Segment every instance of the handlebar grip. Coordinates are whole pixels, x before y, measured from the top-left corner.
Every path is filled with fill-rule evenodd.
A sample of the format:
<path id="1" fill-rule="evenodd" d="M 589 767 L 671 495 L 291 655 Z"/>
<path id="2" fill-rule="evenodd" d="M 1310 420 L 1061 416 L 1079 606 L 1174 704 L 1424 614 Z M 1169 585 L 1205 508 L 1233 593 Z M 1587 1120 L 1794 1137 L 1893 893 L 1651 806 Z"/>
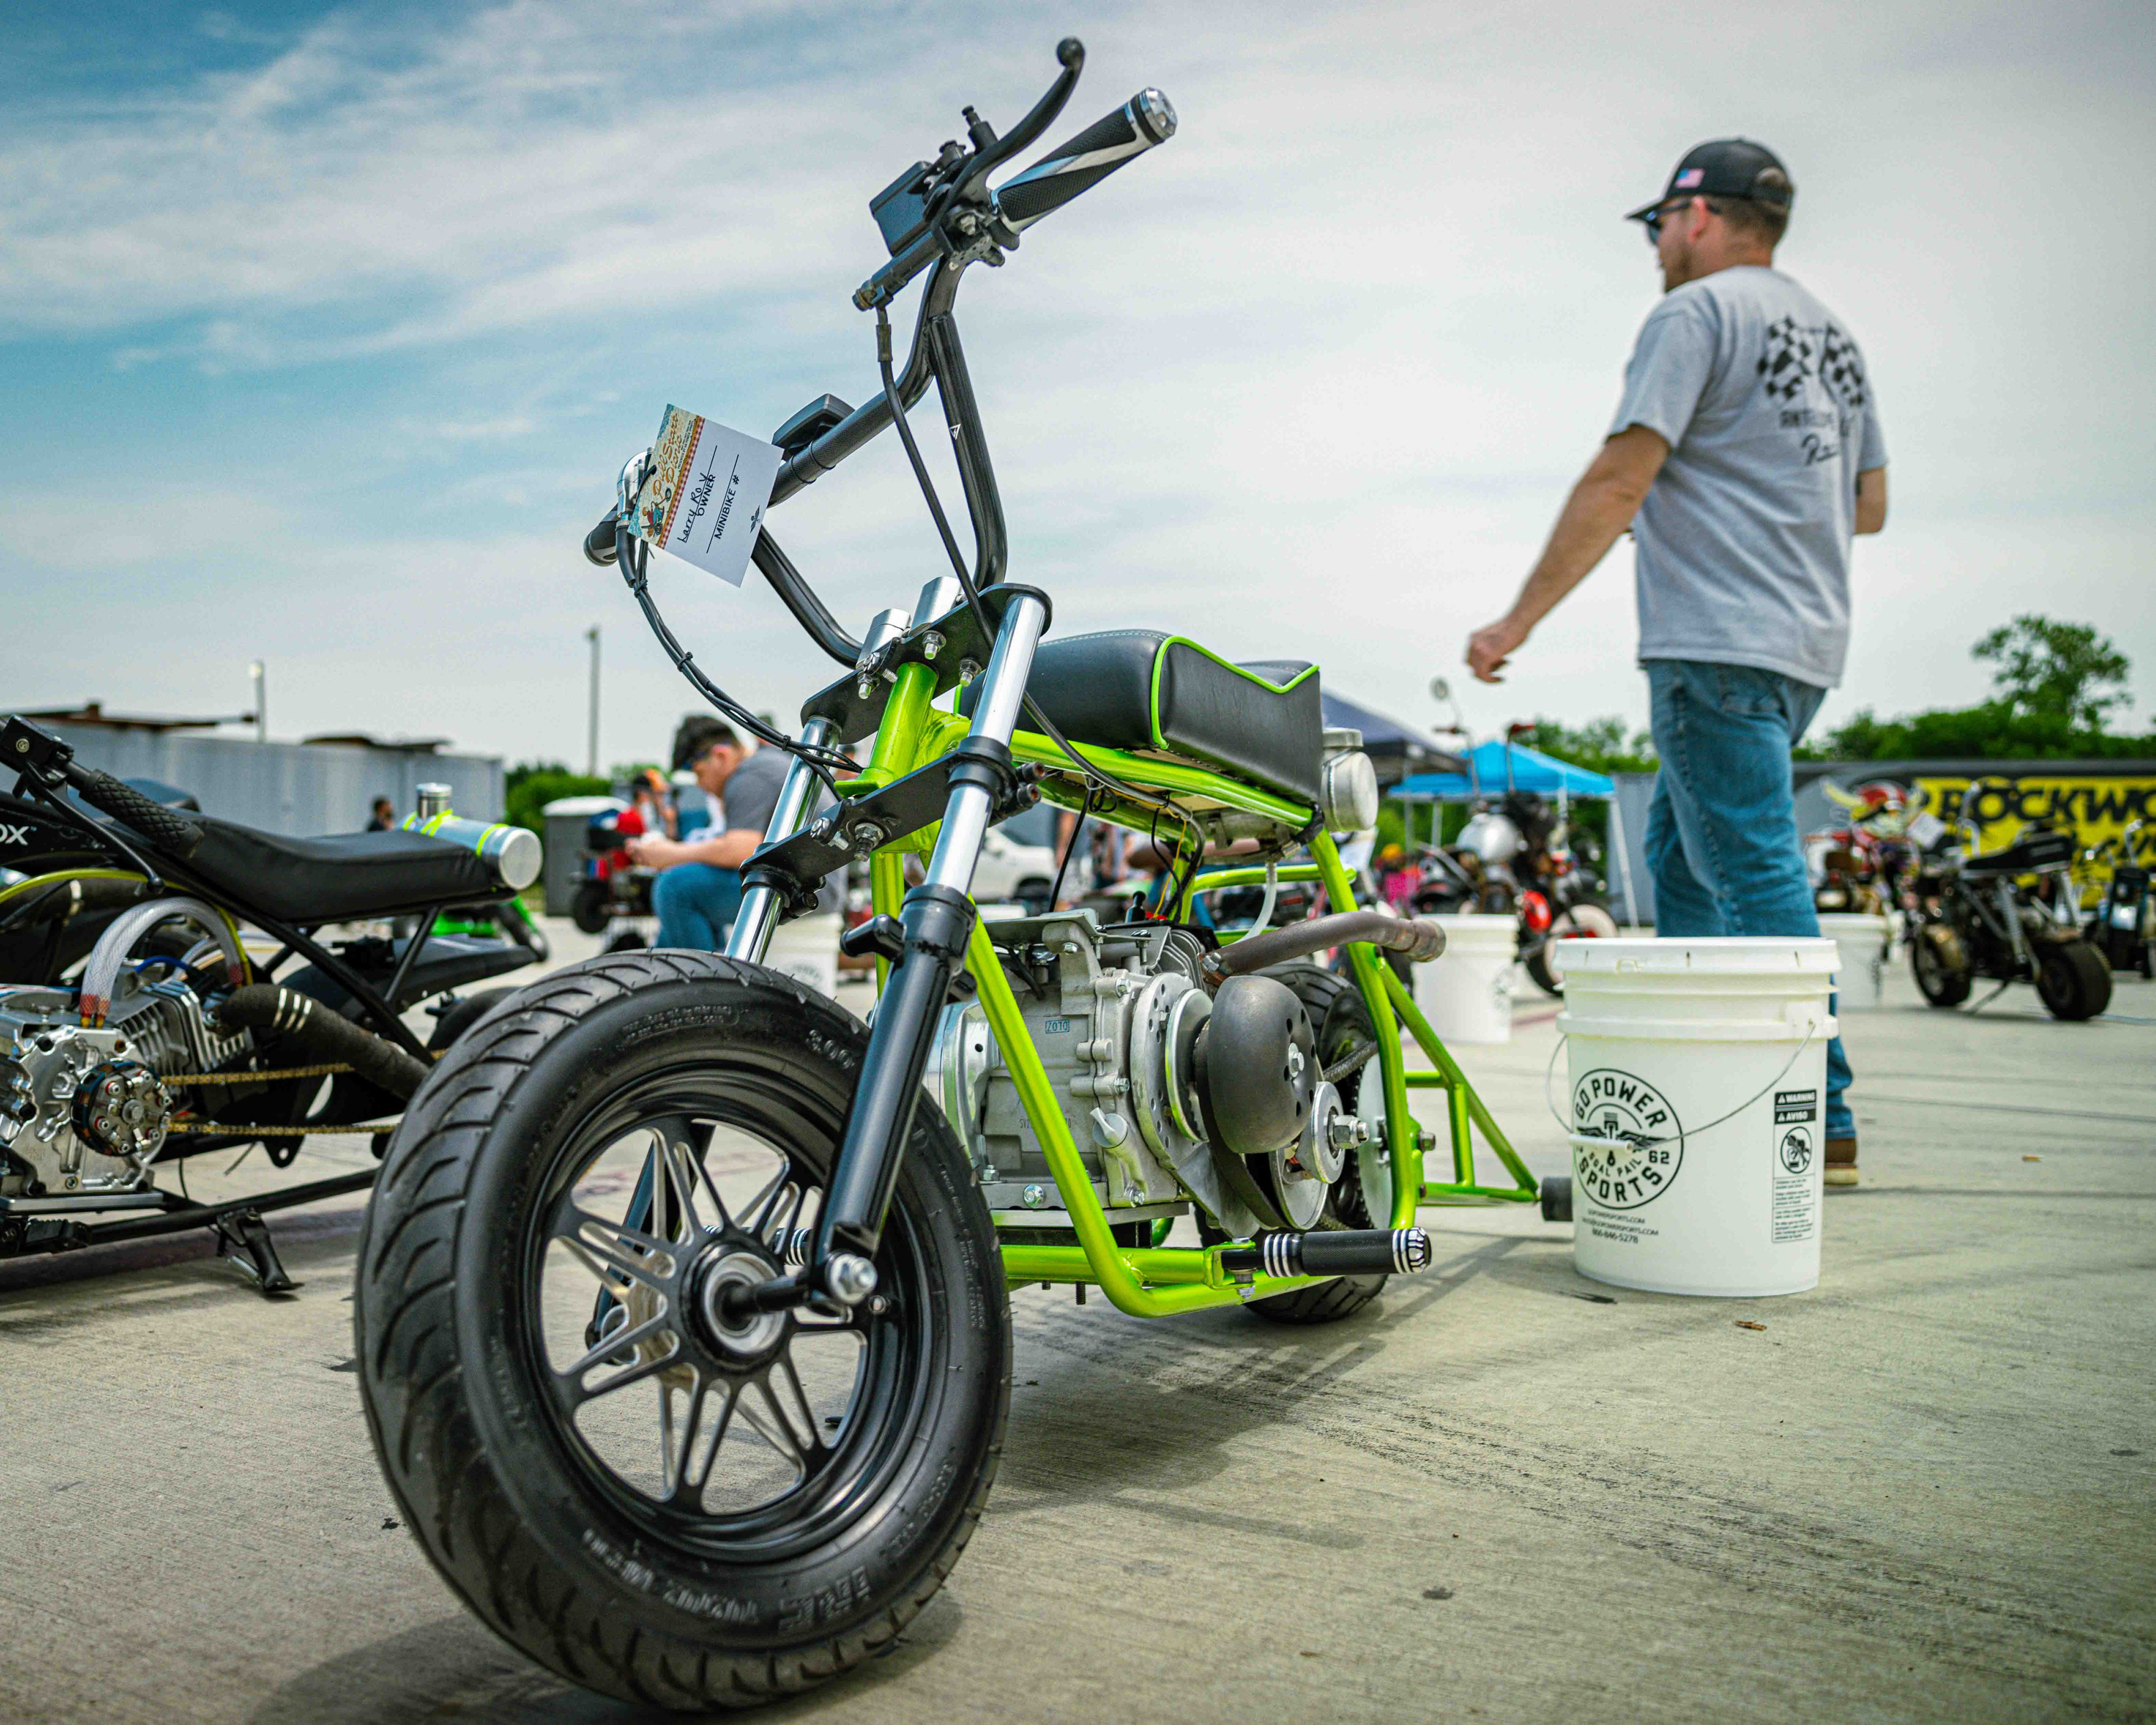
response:
<path id="1" fill-rule="evenodd" d="M 1165 141 L 1174 134 L 1178 122 L 1173 106 L 1158 90 L 1147 88 L 998 189 L 996 198 L 1004 220 L 1014 231 L 1020 231 L 1071 200 L 1139 154 Z"/>
<path id="2" fill-rule="evenodd" d="M 164 850 L 182 859 L 191 856 L 206 834 L 202 824 L 188 814 L 159 804 L 126 783 L 100 770 L 69 768 L 65 775 L 83 801 L 150 839 Z"/>
<path id="3" fill-rule="evenodd" d="M 617 561 L 616 536 L 619 511 L 616 509 L 610 511 L 585 536 L 583 546 L 583 554 L 591 563 L 602 567 L 612 566 Z"/>

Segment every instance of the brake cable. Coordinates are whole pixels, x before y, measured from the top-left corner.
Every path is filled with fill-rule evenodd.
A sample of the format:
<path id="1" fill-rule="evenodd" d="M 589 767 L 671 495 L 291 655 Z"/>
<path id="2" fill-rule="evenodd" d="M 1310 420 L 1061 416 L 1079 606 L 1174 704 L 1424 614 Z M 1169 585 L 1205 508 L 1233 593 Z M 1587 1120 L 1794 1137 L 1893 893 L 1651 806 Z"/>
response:
<path id="1" fill-rule="evenodd" d="M 631 531 L 624 520 L 616 521 L 616 561 L 654 637 L 675 666 L 691 685 L 721 714 L 765 745 L 773 747 L 800 761 L 836 798 L 834 775 L 854 776 L 859 764 L 844 753 L 789 737 L 747 711 L 706 675 L 668 627 L 649 590 L 649 545 Z"/>
<path id="2" fill-rule="evenodd" d="M 894 374 L 891 326 L 885 305 L 875 307 L 878 364 L 886 395 L 892 408 L 894 424 L 970 608 L 985 641 L 993 642 L 998 631 L 963 556 L 912 432 Z M 1194 816 L 1169 798 L 1153 798 L 1140 792 L 1082 756 L 1049 717 L 1028 690 L 1023 697 L 1024 708 L 1037 726 L 1074 765 L 1086 785 L 1096 784 L 1137 806 L 1174 814 L 1194 838 L 1196 855 L 1203 857 L 1204 832 Z M 1091 798 L 1089 788 L 1081 817 L 1090 809 Z"/>

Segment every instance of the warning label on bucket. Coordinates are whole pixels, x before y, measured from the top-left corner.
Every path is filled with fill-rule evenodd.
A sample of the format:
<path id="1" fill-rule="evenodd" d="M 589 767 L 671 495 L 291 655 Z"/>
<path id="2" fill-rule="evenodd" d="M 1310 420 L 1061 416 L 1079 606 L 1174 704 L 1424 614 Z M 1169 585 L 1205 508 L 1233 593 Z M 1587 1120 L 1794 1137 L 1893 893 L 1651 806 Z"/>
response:
<path id="1" fill-rule="evenodd" d="M 1783 1124 L 1782 1096 L 1777 1095 L 1777 1134 L 1770 1202 L 1770 1239 L 1773 1244 L 1797 1243 L 1811 1240 L 1816 1229 L 1819 1187 L 1815 1166 L 1817 1153 L 1810 1124 Z M 1807 1091 L 1796 1094 L 1811 1097 L 1815 1093 Z"/>
<path id="2" fill-rule="evenodd" d="M 1776 1091 L 1774 1100 L 1774 1120 L 1777 1127 L 1815 1122 L 1817 1118 L 1817 1091 L 1810 1089 L 1800 1091 Z"/>

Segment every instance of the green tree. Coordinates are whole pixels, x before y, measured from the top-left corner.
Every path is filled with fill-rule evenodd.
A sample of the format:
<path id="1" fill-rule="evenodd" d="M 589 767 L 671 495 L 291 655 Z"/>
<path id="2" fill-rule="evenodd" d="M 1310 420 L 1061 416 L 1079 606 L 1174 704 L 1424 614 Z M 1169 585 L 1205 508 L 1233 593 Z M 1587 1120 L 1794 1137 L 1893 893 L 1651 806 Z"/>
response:
<path id="1" fill-rule="evenodd" d="M 511 768 L 505 774 L 506 820 L 544 836 L 542 813 L 545 803 L 562 797 L 606 793 L 609 783 L 603 778 L 574 773 L 560 762 L 526 762 Z"/>
<path id="2" fill-rule="evenodd" d="M 2111 713 L 2129 701 L 2123 688 L 2131 668 L 2128 659 L 2092 627 L 2025 614 L 1982 637 L 1972 648 L 1972 656 L 1995 663 L 1994 697 L 1964 709 L 1935 709 L 1881 719 L 1871 708 L 1861 709 L 1837 728 L 1794 752 L 1800 760 L 2139 758 L 2156 752 L 2156 737 L 2112 735 L 2103 727 Z"/>
<path id="3" fill-rule="evenodd" d="M 1973 657 L 1996 664 L 1993 681 L 1998 697 L 2015 711 L 2061 722 L 2068 732 L 2102 732 L 2111 711 L 2130 702 L 2124 688 L 2130 668 L 2128 660 L 2091 625 L 2061 622 L 2026 613 L 1984 636 L 1972 648 Z"/>
<path id="4" fill-rule="evenodd" d="M 1599 773 L 1656 771 L 1659 761 L 1649 732 L 1630 730 L 1622 718 L 1614 715 L 1590 720 L 1575 727 L 1547 717 L 1537 716 L 1526 742 L 1545 754 Z"/>

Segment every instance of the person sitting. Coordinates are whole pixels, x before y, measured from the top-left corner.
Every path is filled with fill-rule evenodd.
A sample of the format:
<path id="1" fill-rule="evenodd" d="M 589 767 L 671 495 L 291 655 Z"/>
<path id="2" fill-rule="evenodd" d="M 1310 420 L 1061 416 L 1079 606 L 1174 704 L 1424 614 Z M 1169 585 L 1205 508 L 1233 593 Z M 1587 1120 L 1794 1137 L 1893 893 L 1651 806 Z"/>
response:
<path id="1" fill-rule="evenodd" d="M 684 840 L 650 833 L 628 841 L 634 860 L 660 871 L 652 885 L 652 906 L 660 921 L 656 946 L 721 952 L 742 898 L 740 867 L 762 844 L 789 768 L 787 756 L 778 749 L 749 751 L 732 728 L 714 718 L 686 722 L 676 735 L 676 761 L 693 772 L 696 785 L 724 810 L 704 835 Z"/>

